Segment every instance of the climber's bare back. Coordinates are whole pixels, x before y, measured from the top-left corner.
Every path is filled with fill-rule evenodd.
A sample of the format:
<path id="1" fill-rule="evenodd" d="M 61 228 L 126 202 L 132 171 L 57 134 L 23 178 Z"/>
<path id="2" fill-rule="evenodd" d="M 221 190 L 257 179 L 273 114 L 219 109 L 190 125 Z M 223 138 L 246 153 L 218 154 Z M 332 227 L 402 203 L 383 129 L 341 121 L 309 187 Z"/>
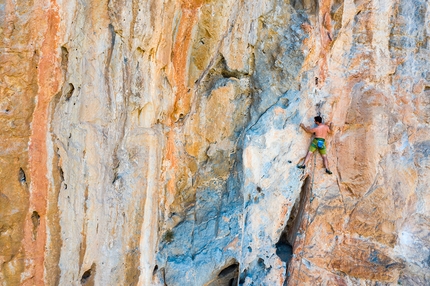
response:
<path id="1" fill-rule="evenodd" d="M 316 127 L 311 129 L 310 130 L 311 133 L 315 133 L 315 137 L 317 138 L 321 138 L 326 139 L 328 133 L 331 133 L 330 127 L 324 124 L 320 124 Z"/>

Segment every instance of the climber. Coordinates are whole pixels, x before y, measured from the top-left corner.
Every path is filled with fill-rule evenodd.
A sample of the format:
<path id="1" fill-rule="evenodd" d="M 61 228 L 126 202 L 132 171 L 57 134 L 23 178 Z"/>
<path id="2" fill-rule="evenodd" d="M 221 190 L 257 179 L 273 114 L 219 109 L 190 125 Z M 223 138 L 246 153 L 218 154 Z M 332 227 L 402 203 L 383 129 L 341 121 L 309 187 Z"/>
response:
<path id="1" fill-rule="evenodd" d="M 318 149 L 323 159 L 324 166 L 327 174 L 333 174 L 329 169 L 328 161 L 326 153 L 327 153 L 325 140 L 327 136 L 327 134 L 332 133 L 332 125 L 331 121 L 328 125 L 323 124 L 321 116 L 317 116 L 313 118 L 316 125 L 317 123 L 317 127 L 313 128 L 307 127 L 302 123 L 300 125 L 306 132 L 315 134 L 315 138 L 312 141 L 307 154 L 303 165 L 297 165 L 297 167 L 301 169 L 305 169 L 307 163 L 314 151 Z"/>

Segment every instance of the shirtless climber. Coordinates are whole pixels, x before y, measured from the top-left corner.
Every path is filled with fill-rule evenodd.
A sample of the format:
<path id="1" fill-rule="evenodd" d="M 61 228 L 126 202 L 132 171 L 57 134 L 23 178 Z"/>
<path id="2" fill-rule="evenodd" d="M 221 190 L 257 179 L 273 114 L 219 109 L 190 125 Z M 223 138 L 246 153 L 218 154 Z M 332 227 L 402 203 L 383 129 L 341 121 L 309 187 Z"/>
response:
<path id="1" fill-rule="evenodd" d="M 315 137 L 312 142 L 309 148 L 309 152 L 307 154 L 303 165 L 296 166 L 301 169 L 304 169 L 313 152 L 318 149 L 323 159 L 324 165 L 327 174 L 333 174 L 329 169 L 328 161 L 326 153 L 327 153 L 325 140 L 327 136 L 327 134 L 332 133 L 332 125 L 331 121 L 328 126 L 322 123 L 322 118 L 319 116 L 314 117 L 315 123 L 317 127 L 311 129 L 305 126 L 301 123 L 300 125 L 306 132 L 315 134 Z"/>

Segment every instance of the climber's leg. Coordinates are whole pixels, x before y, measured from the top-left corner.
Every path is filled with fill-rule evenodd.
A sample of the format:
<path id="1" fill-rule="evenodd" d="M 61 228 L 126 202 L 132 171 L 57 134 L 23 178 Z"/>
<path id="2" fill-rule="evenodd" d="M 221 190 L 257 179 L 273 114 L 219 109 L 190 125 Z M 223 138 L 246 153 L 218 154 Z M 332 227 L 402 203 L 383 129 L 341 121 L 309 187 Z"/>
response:
<path id="1" fill-rule="evenodd" d="M 323 159 L 324 166 L 326 170 L 326 173 L 331 174 L 332 174 L 332 173 L 329 168 L 329 164 L 328 162 L 327 155 L 325 154 L 323 155 L 322 153 L 321 155 Z"/>
<path id="2" fill-rule="evenodd" d="M 313 151 L 308 151 L 308 152 L 305 158 L 303 165 L 298 165 L 297 167 L 301 169 L 303 169 L 307 166 L 306 165 L 310 158 L 313 153 Z"/>
<path id="3" fill-rule="evenodd" d="M 328 162 L 327 155 L 321 155 L 323 159 L 324 166 L 326 169 L 330 169 L 329 168 Z"/>

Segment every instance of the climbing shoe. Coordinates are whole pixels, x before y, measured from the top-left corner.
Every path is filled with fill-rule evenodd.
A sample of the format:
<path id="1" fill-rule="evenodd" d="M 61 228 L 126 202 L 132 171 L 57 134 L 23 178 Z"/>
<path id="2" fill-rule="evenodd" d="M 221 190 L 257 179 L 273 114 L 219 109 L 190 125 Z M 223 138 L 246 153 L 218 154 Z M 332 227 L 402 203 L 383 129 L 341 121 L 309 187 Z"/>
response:
<path id="1" fill-rule="evenodd" d="M 297 165 L 297 168 L 301 169 L 305 169 L 306 166 L 304 165 Z"/>
<path id="2" fill-rule="evenodd" d="M 326 173 L 331 175 L 333 173 L 328 169 L 326 169 Z"/>

